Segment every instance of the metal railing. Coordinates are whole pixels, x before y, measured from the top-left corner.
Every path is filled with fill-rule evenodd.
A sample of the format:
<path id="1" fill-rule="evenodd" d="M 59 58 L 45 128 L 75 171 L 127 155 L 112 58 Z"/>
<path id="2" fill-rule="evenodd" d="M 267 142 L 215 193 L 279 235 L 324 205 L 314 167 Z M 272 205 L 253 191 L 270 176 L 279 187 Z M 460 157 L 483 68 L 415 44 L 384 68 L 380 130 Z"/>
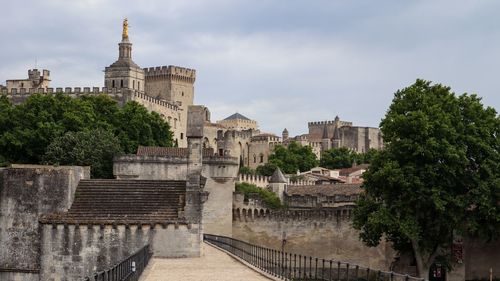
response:
<path id="1" fill-rule="evenodd" d="M 204 234 L 204 241 L 229 252 L 261 270 L 271 275 L 284 280 L 288 280 L 301 281 L 305 280 L 324 281 L 347 281 L 351 280 L 362 281 L 422 281 L 426 279 L 396 273 L 376 270 L 350 263 L 307 256 L 294 254 L 250 244 L 246 242 L 228 237 L 208 234 Z"/>
<path id="2" fill-rule="evenodd" d="M 95 273 L 90 276 L 84 278 L 83 281 L 137 281 L 147 265 L 151 256 L 150 249 L 150 245 L 148 244 L 127 258 L 108 269 L 101 271 Z"/>

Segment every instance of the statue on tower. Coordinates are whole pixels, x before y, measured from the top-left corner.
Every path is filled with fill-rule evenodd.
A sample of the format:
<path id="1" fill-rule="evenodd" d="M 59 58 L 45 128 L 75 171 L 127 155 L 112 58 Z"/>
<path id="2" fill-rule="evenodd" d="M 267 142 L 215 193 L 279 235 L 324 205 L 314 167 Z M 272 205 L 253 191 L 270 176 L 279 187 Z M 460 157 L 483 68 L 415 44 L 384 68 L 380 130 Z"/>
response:
<path id="1" fill-rule="evenodd" d="M 123 22 L 123 29 L 122 38 L 123 40 L 128 39 L 128 20 L 126 17 Z"/>

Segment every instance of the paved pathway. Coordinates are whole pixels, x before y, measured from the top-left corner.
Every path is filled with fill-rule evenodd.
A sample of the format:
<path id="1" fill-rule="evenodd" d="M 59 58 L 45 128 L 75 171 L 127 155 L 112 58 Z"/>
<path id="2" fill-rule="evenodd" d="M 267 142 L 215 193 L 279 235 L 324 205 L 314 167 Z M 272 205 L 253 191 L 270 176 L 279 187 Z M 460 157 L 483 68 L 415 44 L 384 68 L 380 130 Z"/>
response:
<path id="1" fill-rule="evenodd" d="M 171 259 L 165 259 L 153 258 L 150 262 L 146 270 L 141 277 L 140 281 L 167 281 L 171 280 L 202 281 L 235 281 L 239 280 L 250 281 L 269 281 L 269 279 L 244 265 L 227 254 L 209 245 L 203 243 L 204 251 L 204 256 L 197 258 Z"/>

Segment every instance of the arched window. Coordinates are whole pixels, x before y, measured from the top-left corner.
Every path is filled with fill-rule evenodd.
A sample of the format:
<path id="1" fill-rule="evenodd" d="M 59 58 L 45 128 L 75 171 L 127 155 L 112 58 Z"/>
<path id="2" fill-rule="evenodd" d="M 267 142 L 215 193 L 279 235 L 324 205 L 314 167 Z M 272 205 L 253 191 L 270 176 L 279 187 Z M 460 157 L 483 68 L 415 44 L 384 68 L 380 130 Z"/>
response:
<path id="1" fill-rule="evenodd" d="M 261 152 L 260 157 L 260 163 L 263 163 L 264 161 L 264 156 Z"/>
<path id="2" fill-rule="evenodd" d="M 254 153 L 253 158 L 253 162 L 256 163 L 256 155 Z"/>

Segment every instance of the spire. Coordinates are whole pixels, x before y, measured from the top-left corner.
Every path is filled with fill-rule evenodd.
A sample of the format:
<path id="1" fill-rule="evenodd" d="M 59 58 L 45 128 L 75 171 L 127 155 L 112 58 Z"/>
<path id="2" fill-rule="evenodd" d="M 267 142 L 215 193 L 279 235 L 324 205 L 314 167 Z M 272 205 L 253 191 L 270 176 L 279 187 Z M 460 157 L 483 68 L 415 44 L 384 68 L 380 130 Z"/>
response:
<path id="1" fill-rule="evenodd" d="M 118 61 L 124 61 L 122 60 L 131 61 L 132 57 L 132 43 L 129 42 L 128 25 L 128 20 L 126 17 L 123 21 L 122 41 L 119 44 L 119 57 Z"/>
<path id="2" fill-rule="evenodd" d="M 328 131 L 327 124 L 325 124 L 323 128 L 323 132 L 322 139 L 328 139 Z"/>
<path id="3" fill-rule="evenodd" d="M 278 166 L 269 180 L 269 183 L 287 183 L 287 181 L 285 177 L 281 171 L 279 167 Z"/>

